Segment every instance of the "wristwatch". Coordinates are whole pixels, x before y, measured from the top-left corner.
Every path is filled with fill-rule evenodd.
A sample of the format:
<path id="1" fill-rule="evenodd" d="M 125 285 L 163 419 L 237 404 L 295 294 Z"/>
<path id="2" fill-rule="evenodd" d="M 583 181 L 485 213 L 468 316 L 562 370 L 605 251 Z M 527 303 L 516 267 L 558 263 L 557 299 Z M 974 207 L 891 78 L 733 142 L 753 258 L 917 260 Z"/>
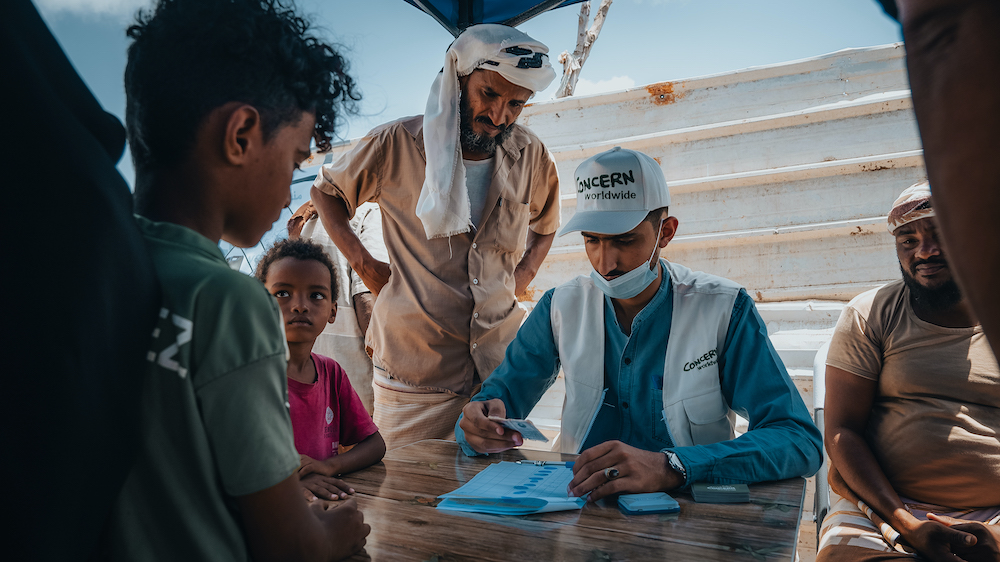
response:
<path id="1" fill-rule="evenodd" d="M 686 484 L 687 479 L 687 475 L 686 470 L 676 453 L 671 451 L 667 451 L 665 452 L 669 466 L 679 473 L 682 477 Z"/>

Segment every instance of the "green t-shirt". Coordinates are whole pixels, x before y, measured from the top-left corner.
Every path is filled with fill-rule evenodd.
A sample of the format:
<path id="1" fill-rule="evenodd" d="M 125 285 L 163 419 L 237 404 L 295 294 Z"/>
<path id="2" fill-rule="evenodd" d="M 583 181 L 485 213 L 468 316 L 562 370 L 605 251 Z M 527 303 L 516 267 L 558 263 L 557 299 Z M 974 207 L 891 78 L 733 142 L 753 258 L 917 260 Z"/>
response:
<path id="1" fill-rule="evenodd" d="M 141 450 L 113 510 L 109 537 L 113 558 L 125 560 L 248 560 L 241 519 L 232 498 L 266 489 L 289 477 L 299 466 L 288 409 L 285 338 L 277 305 L 259 281 L 230 269 L 216 244 L 186 227 L 136 217 L 152 258 L 162 288 L 163 304 L 147 358 L 150 369 L 142 399 L 143 421 Z"/>

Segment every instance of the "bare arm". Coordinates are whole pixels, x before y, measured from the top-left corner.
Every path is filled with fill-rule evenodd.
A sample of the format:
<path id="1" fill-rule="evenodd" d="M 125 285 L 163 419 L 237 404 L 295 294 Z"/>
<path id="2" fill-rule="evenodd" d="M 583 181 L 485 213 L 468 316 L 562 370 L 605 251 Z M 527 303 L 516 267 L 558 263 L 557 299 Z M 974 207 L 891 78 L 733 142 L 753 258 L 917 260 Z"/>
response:
<path id="1" fill-rule="evenodd" d="M 372 315 L 375 299 L 372 293 L 368 292 L 356 294 L 353 298 L 353 304 L 358 325 L 363 337 L 366 334 Z"/>
<path id="2" fill-rule="evenodd" d="M 376 296 L 388 281 L 390 273 L 388 264 L 375 259 L 363 245 L 358 237 L 350 227 L 346 204 L 339 198 L 329 195 L 314 187 L 310 191 L 311 199 L 320 217 L 321 222 L 332 240 L 348 261 L 354 271 L 361 277 L 365 284 Z"/>
<path id="3" fill-rule="evenodd" d="M 515 296 L 521 297 L 538 272 L 550 249 L 556 233 L 540 235 L 529 229 L 526 240 L 526 250 L 514 272 L 515 282 Z"/>
<path id="4" fill-rule="evenodd" d="M 919 520 L 907 511 L 879 465 L 864 436 L 877 389 L 876 382 L 828 365 L 826 373 L 826 447 L 832 463 L 854 493 L 903 536 L 904 540 L 928 559 L 934 561 L 955 560 L 950 553 L 950 545 L 963 545 L 967 534 L 958 532 L 936 522 Z"/>
<path id="5" fill-rule="evenodd" d="M 906 48 L 911 89 L 938 220 L 943 232 L 949 261 L 982 326 L 996 355 L 1000 357 L 1000 294 L 995 289 L 995 281 L 1000 275 L 1000 222 L 995 218 L 996 209 L 1000 208 L 1000 177 L 992 164 L 1000 147 L 996 134 L 1000 127 L 1000 112 L 995 108 L 1000 91 L 1000 35 L 996 31 L 1000 25 L 1000 5 L 994 0 L 897 0 Z"/>
<path id="6" fill-rule="evenodd" d="M 248 544 L 252 559 L 259 561 L 284 560 L 339 560 L 347 557 L 363 548 L 370 530 L 357 506 L 355 500 L 351 499 L 328 508 L 321 502 L 307 503 L 301 493 L 297 473 L 281 482 L 264 490 L 236 498 L 245 528 Z"/>
<path id="7" fill-rule="evenodd" d="M 324 461 L 315 461 L 311 458 L 309 463 L 304 462 L 299 470 L 300 475 L 316 472 L 328 476 L 334 476 L 349 473 L 373 465 L 382 459 L 386 450 L 386 445 L 380 433 L 376 432 L 345 452 L 329 458 Z"/>

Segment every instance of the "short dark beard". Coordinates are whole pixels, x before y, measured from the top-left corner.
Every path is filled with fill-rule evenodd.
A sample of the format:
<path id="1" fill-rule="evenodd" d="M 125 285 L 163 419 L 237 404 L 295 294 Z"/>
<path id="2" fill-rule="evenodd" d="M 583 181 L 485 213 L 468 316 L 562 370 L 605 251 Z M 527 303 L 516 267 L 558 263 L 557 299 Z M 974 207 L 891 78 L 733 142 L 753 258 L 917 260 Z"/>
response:
<path id="1" fill-rule="evenodd" d="M 500 125 L 498 134 L 494 137 L 477 134 L 472 128 L 473 117 L 472 112 L 464 96 L 460 103 L 460 139 L 463 150 L 476 153 L 495 154 L 497 147 L 502 144 L 511 134 L 512 128 L 505 125 Z M 484 117 L 478 118 L 491 125 L 495 125 Z"/>
<path id="2" fill-rule="evenodd" d="M 918 283 L 913 275 L 909 273 L 900 265 L 903 280 L 914 302 L 930 311 L 945 311 L 953 307 L 961 301 L 962 295 L 957 283 L 953 278 L 937 288 L 927 288 Z M 914 263 L 914 267 L 925 262 Z"/>

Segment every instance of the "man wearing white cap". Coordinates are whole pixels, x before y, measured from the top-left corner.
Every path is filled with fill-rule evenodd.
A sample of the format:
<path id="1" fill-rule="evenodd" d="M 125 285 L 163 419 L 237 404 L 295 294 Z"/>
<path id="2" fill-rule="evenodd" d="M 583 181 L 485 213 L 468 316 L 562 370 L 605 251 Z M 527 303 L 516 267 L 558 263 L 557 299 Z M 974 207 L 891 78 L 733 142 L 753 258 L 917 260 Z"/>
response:
<path id="1" fill-rule="evenodd" d="M 506 358 L 465 409 L 455 433 L 467 454 L 501 451 L 522 444 L 523 436 L 487 419 L 491 416 L 524 418 L 558 374 L 560 363 L 565 374 L 566 394 L 557 451 L 580 454 L 569 491 L 579 497 L 591 491 L 590 500 L 621 492 L 667 491 L 697 482 L 748 483 L 811 474 L 819 468 L 822 459 L 820 435 L 768 338 L 767 330 L 745 290 L 732 282 L 658 258 L 677 231 L 678 219 L 669 215 L 669 194 L 660 165 L 643 153 L 616 148 L 587 159 L 576 171 L 577 212 L 560 233 L 581 231 L 593 271 L 544 294 L 506 352 Z M 749 420 L 749 431 L 737 438 L 734 431 L 737 413 Z"/>
<path id="2" fill-rule="evenodd" d="M 915 551 L 927 560 L 1000 560 L 1000 442 L 1000 369 L 980 325 L 956 283 L 942 249 L 928 182 L 922 182 L 904 190 L 888 214 L 888 229 L 894 236 L 902 279 L 858 296 L 846 307 L 838 323 L 827 358 L 826 385 L 826 431 L 833 505 L 822 526 L 818 561 L 912 559 Z"/>
<path id="3" fill-rule="evenodd" d="M 376 127 L 339 161 L 322 168 L 310 195 L 331 238 L 366 284 L 378 296 L 366 340 L 373 361 L 374 419 L 390 449 L 422 439 L 452 437 L 455 420 L 479 383 L 501 363 L 506 345 L 512 340 L 524 315 L 516 300 L 531 281 L 547 253 L 559 223 L 558 177 L 552 156 L 536 136 L 514 122 L 533 93 L 545 88 L 554 77 L 545 46 L 514 28 L 486 23 L 469 27 L 447 50 L 444 67 L 433 83 L 425 114 Z M 365 200 L 379 202 L 383 218 L 383 230 L 391 266 L 372 257 L 349 228 L 348 220 Z"/>

